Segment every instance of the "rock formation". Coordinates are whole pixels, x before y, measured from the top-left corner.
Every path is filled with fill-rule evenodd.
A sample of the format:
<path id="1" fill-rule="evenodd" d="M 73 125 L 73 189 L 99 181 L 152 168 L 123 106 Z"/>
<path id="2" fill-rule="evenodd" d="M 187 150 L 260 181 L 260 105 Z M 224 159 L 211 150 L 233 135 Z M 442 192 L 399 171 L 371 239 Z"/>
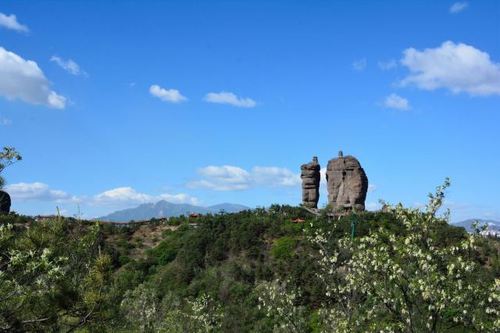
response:
<path id="1" fill-rule="evenodd" d="M 320 166 L 317 157 L 313 157 L 312 162 L 305 164 L 301 165 L 302 191 L 302 203 L 304 207 L 311 208 L 317 208 L 317 206 L 319 199 L 320 173 Z"/>
<path id="2" fill-rule="evenodd" d="M 335 212 L 343 212 L 355 210 L 364 210 L 366 195 L 368 187 L 368 179 L 358 160 L 352 156 L 344 156 L 340 150 L 338 157 L 333 159 L 328 162 L 326 174 L 328 194 L 328 203 Z"/>
<path id="3" fill-rule="evenodd" d="M 8 214 L 10 211 L 11 204 L 11 200 L 9 194 L 6 192 L 0 190 L 0 214 Z"/>

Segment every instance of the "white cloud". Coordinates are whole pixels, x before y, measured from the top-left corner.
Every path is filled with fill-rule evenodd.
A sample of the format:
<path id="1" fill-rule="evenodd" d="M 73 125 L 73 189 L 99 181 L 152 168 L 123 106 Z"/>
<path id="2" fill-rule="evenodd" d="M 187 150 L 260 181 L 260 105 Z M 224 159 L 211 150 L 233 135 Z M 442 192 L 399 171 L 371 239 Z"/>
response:
<path id="1" fill-rule="evenodd" d="M 454 14 L 458 13 L 462 11 L 468 7 L 468 3 L 466 2 L 454 2 L 450 8 L 449 7 L 449 12 L 453 14 Z"/>
<path id="2" fill-rule="evenodd" d="M 371 193 L 376 191 L 377 187 L 375 184 L 369 184 L 368 189 L 368 193 Z"/>
<path id="3" fill-rule="evenodd" d="M 29 31 L 28 27 L 24 25 L 19 23 L 16 16 L 12 14 L 11 15 L 7 15 L 2 13 L 0 13 L 0 27 L 2 27 L 19 32 L 27 32 Z"/>
<path id="4" fill-rule="evenodd" d="M 378 63 L 378 67 L 382 70 L 389 70 L 393 69 L 397 67 L 397 61 L 393 59 L 391 59 L 387 61 L 379 61 Z"/>
<path id="5" fill-rule="evenodd" d="M 155 85 L 151 85 L 149 90 L 150 94 L 162 100 L 162 101 L 174 103 L 179 103 L 184 101 L 188 99 L 182 95 L 179 91 L 180 90 L 172 89 L 167 89 L 163 88 L 158 85 L 154 84 Z"/>
<path id="6" fill-rule="evenodd" d="M 406 99 L 396 94 L 393 93 L 391 94 L 385 98 L 383 105 L 388 108 L 396 109 L 401 110 L 406 110 L 410 109 L 409 101 Z"/>
<path id="7" fill-rule="evenodd" d="M 187 185 L 192 188 L 204 188 L 219 191 L 223 191 L 244 190 L 253 187 L 288 187 L 300 185 L 301 181 L 300 176 L 285 168 L 275 167 L 262 167 L 258 166 L 254 167 L 249 171 L 239 167 L 227 165 L 221 166 L 209 166 L 199 169 L 198 172 L 203 179 L 190 182 Z"/>
<path id="8" fill-rule="evenodd" d="M 54 62 L 58 65 L 63 69 L 69 73 L 76 76 L 82 75 L 84 76 L 88 76 L 88 74 L 80 68 L 80 67 L 76 62 L 71 59 L 65 60 L 57 56 L 51 56 L 50 61 Z"/>
<path id="9" fill-rule="evenodd" d="M 118 188 L 110 189 L 94 196 L 93 201 L 94 204 L 135 204 L 156 202 L 161 200 L 165 200 L 172 203 L 187 203 L 195 205 L 199 203 L 199 199 L 183 193 L 173 194 L 164 193 L 159 195 L 151 195 L 138 192 L 131 187 L 120 187 Z"/>
<path id="10" fill-rule="evenodd" d="M 456 44 L 450 41 L 446 41 L 439 47 L 426 49 L 422 51 L 411 48 L 405 50 L 401 63 L 409 69 L 410 73 L 406 78 L 401 81 L 402 86 L 410 85 L 414 85 L 421 89 L 428 90 L 433 90 L 441 88 L 445 88 L 455 93 L 465 92 L 471 95 L 479 95 L 483 96 L 496 94 L 500 96 L 500 64 L 491 61 L 489 54 L 464 43 Z"/>
<path id="11" fill-rule="evenodd" d="M 226 104 L 238 107 L 248 108 L 252 108 L 256 106 L 256 102 L 250 98 L 242 98 L 238 96 L 231 92 L 227 92 L 221 91 L 223 92 L 215 93 L 211 92 L 207 94 L 204 99 L 207 102 L 211 103 Z"/>
<path id="12" fill-rule="evenodd" d="M 242 190 L 246 189 L 250 186 L 251 180 L 251 176 L 249 172 L 241 168 L 224 164 L 223 166 L 209 166 L 199 169 L 198 172 L 203 179 L 196 181 L 189 182 L 187 187 L 196 188 L 205 188 L 219 191 Z"/>
<path id="13" fill-rule="evenodd" d="M 50 89 L 50 83 L 38 66 L 36 62 L 30 60 L 26 60 L 14 53 L 0 47 L 0 94 L 10 100 L 19 99 L 32 104 L 40 104 L 59 109 L 63 109 L 66 104 L 66 98 L 58 94 Z"/>
<path id="14" fill-rule="evenodd" d="M 326 175 L 327 168 L 325 167 L 324 167 L 320 169 L 320 198 L 328 198 L 327 182 Z"/>
<path id="15" fill-rule="evenodd" d="M 47 99 L 48 103 L 48 106 L 58 109 L 64 109 L 66 104 L 66 98 L 60 95 L 59 95 L 53 91 L 50 91 L 50 92 Z"/>
<path id="16" fill-rule="evenodd" d="M 367 66 L 367 61 L 364 57 L 363 59 L 360 59 L 353 62 L 352 65 L 353 69 L 357 71 L 363 71 Z"/>
<path id="17" fill-rule="evenodd" d="M 70 194 L 61 190 L 55 190 L 50 188 L 47 184 L 39 182 L 29 183 L 19 183 L 6 186 L 5 189 L 11 196 L 14 201 L 27 201 L 31 200 L 36 201 L 71 202 L 75 203 L 90 204 L 94 206 L 111 205 L 125 206 L 127 205 L 154 202 L 165 200 L 174 203 L 187 203 L 196 205 L 200 202 L 197 198 L 184 193 L 171 194 L 169 193 L 164 193 L 157 195 L 152 195 L 138 192 L 131 187 L 122 187 L 111 189 L 90 197 L 86 196 L 78 197 Z"/>
<path id="18" fill-rule="evenodd" d="M 96 202 L 109 203 L 114 202 L 112 203 L 119 202 L 139 202 L 137 203 L 151 202 L 152 198 L 150 195 L 139 193 L 130 187 L 121 187 L 109 190 L 108 190 L 98 194 L 94 197 Z"/>
<path id="19" fill-rule="evenodd" d="M 365 206 L 366 210 L 371 211 L 376 211 L 381 209 L 382 208 L 380 203 L 372 202 L 367 202 Z"/>
<path id="20" fill-rule="evenodd" d="M 56 190 L 50 189 L 49 185 L 39 182 L 29 183 L 25 183 L 21 182 L 16 184 L 8 185 L 4 188 L 11 196 L 13 200 L 26 201 L 30 200 L 43 201 L 54 201 L 58 202 L 67 201 L 73 201 L 77 199 L 66 192 L 60 190 Z"/>
<path id="21" fill-rule="evenodd" d="M 276 187 L 287 186 L 296 186 L 301 184 L 301 180 L 300 175 L 294 173 L 290 170 L 285 168 L 275 167 L 259 167 L 257 166 L 253 168 L 251 173 L 254 183 L 263 185 Z"/>
<path id="22" fill-rule="evenodd" d="M 199 205 L 201 201 L 197 198 L 184 193 L 173 194 L 169 194 L 165 193 L 158 196 L 157 195 L 158 200 L 163 200 L 167 201 L 171 203 L 177 203 L 175 204 L 185 203 L 193 205 Z"/>
<path id="23" fill-rule="evenodd" d="M 326 175 L 327 167 L 324 167 L 320 169 L 320 172 L 321 182 L 326 182 Z"/>
<path id="24" fill-rule="evenodd" d="M 445 199 L 443 205 L 440 212 L 444 212 L 448 209 L 450 210 L 452 223 L 456 223 L 468 219 L 491 219 L 499 221 L 500 219 L 500 212 L 497 207 L 486 205 L 488 204 L 476 204 L 469 202 L 463 202 Z M 419 208 L 423 208 L 426 206 L 424 205 L 419 206 L 415 204 Z"/>

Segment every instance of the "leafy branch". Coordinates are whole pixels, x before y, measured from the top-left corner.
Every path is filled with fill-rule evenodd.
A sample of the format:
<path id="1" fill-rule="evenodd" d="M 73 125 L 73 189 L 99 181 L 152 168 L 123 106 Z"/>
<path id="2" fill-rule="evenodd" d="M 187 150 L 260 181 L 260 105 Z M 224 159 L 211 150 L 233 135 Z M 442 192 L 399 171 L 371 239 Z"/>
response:
<path id="1" fill-rule="evenodd" d="M 13 164 L 21 160 L 22 160 L 22 156 L 18 153 L 14 147 L 3 147 L 3 149 L 0 153 L 0 190 L 5 184 L 5 180 L 1 175 L 4 169 Z"/>

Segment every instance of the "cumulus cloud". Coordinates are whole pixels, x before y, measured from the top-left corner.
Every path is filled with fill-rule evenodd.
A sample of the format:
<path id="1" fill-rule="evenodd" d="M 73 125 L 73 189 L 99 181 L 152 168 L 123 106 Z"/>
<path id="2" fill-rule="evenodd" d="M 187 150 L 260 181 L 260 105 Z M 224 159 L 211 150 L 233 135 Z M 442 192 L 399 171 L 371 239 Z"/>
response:
<path id="1" fill-rule="evenodd" d="M 149 90 L 150 94 L 156 97 L 157 97 L 161 100 L 167 102 L 175 103 L 179 103 L 187 100 L 187 98 L 182 95 L 177 89 L 167 89 L 163 88 L 158 85 L 154 84 L 155 85 L 151 85 Z"/>
<path id="2" fill-rule="evenodd" d="M 352 65 L 353 69 L 357 71 L 363 71 L 367 66 L 367 61 L 364 57 L 363 59 L 360 59 L 353 62 Z"/>
<path id="3" fill-rule="evenodd" d="M 108 190 L 96 195 L 95 198 L 96 202 L 140 202 L 138 203 L 148 202 L 152 201 L 152 197 L 150 195 L 139 193 L 130 187 L 121 187 Z"/>
<path id="4" fill-rule="evenodd" d="M 231 92 L 227 92 L 221 91 L 223 92 L 215 93 L 211 92 L 207 94 L 204 99 L 207 102 L 211 103 L 226 104 L 238 107 L 247 108 L 252 108 L 256 106 L 256 102 L 250 98 L 242 98 L 238 96 Z"/>
<path id="5" fill-rule="evenodd" d="M 155 197 L 159 200 L 164 200 L 173 203 L 181 204 L 182 203 L 190 204 L 195 205 L 199 205 L 201 201 L 197 198 L 190 195 L 184 193 L 172 194 L 165 193 Z"/>
<path id="6" fill-rule="evenodd" d="M 396 94 L 393 93 L 388 96 L 385 99 L 383 104 L 386 108 L 390 108 L 400 110 L 406 110 L 410 109 L 410 105 L 408 100 Z"/>
<path id="7" fill-rule="evenodd" d="M 204 188 L 219 191 L 225 191 L 244 190 L 253 187 L 258 187 L 262 186 L 269 187 L 287 187 L 300 185 L 301 181 L 300 176 L 285 168 L 275 167 L 262 167 L 258 166 L 254 167 L 249 171 L 239 167 L 227 165 L 221 166 L 209 166 L 199 169 L 198 172 L 202 179 L 189 182 L 187 185 L 192 188 Z"/>
<path id="8" fill-rule="evenodd" d="M 460 43 L 456 44 L 450 41 L 446 41 L 440 46 L 436 48 L 430 48 L 420 51 L 414 48 L 405 49 L 401 63 L 408 68 L 410 72 L 408 76 L 401 81 L 401 85 L 405 86 L 410 85 L 414 85 L 423 90 L 434 90 L 442 88 L 448 89 L 455 94 L 465 92 L 473 96 L 500 95 L 500 64 L 491 61 L 489 54 L 466 44 Z"/>
<path id="9" fill-rule="evenodd" d="M 156 202 L 161 200 L 165 200 L 174 203 L 181 203 L 198 204 L 200 200 L 185 193 L 171 194 L 166 193 L 158 195 L 152 195 L 144 193 L 140 193 L 131 187 L 120 187 L 118 188 L 110 189 L 94 196 L 93 201 L 94 204 L 135 204 Z"/>
<path id="10" fill-rule="evenodd" d="M 376 211 L 381 209 L 382 208 L 380 203 L 374 202 L 367 202 L 365 206 L 366 210 L 371 211 Z"/>
<path id="11" fill-rule="evenodd" d="M 397 61 L 393 59 L 386 61 L 379 61 L 378 63 L 378 67 L 382 70 L 390 70 L 397 67 Z"/>
<path id="12" fill-rule="evenodd" d="M 67 201 L 75 201 L 77 197 L 74 197 L 64 191 L 51 189 L 48 185 L 40 182 L 28 183 L 21 182 L 21 183 L 12 184 L 5 187 L 5 189 L 11 196 L 14 200 L 23 201 L 35 200 L 36 201 L 54 201 L 58 202 Z"/>
<path id="13" fill-rule="evenodd" d="M 297 186 L 297 185 L 301 184 L 301 180 L 300 175 L 294 173 L 290 170 L 285 168 L 275 167 L 261 167 L 257 166 L 253 168 L 251 172 L 254 183 L 268 186 L 279 187 Z"/>
<path id="14" fill-rule="evenodd" d="M 81 75 L 86 76 L 88 76 L 88 74 L 80 68 L 80 67 L 74 60 L 70 59 L 65 60 L 57 56 L 51 56 L 50 61 L 54 62 L 63 69 L 67 72 L 73 75 L 77 76 Z"/>
<path id="15" fill-rule="evenodd" d="M 26 60 L 14 53 L 0 47 L 0 94 L 10 100 L 18 99 L 32 104 L 45 105 L 53 108 L 62 109 L 66 106 L 66 98 L 58 94 L 54 91 L 50 89 L 50 83 L 36 63 L 31 60 Z"/>
<path id="16" fill-rule="evenodd" d="M 251 176 L 249 172 L 239 167 L 227 165 L 221 166 L 209 166 L 199 169 L 198 172 L 203 179 L 188 183 L 188 187 L 195 188 L 205 188 L 219 191 L 242 190 L 246 189 L 249 187 L 251 180 Z"/>
<path id="17" fill-rule="evenodd" d="M 5 189 L 15 201 L 44 201 L 62 203 L 80 203 L 85 205 L 100 206 L 125 206 L 133 204 L 137 204 L 155 202 L 162 200 L 168 201 L 172 203 L 187 203 L 195 205 L 199 204 L 199 199 L 184 193 L 175 193 L 177 194 L 164 193 L 157 195 L 152 195 L 139 192 L 131 187 L 120 187 L 108 190 L 92 196 L 75 196 L 61 190 L 51 189 L 49 185 L 40 182 L 28 183 L 21 182 L 21 183 L 12 184 L 5 187 Z"/>
<path id="18" fill-rule="evenodd" d="M 466 2 L 454 2 L 450 8 L 449 7 L 449 12 L 453 14 L 454 14 L 458 13 L 462 11 L 468 7 L 468 3 Z"/>
<path id="19" fill-rule="evenodd" d="M 2 13 L 0 13 L 0 27 L 2 27 L 19 32 L 28 32 L 29 30 L 27 26 L 19 23 L 16 16 L 12 14 L 11 15 L 7 15 Z"/>

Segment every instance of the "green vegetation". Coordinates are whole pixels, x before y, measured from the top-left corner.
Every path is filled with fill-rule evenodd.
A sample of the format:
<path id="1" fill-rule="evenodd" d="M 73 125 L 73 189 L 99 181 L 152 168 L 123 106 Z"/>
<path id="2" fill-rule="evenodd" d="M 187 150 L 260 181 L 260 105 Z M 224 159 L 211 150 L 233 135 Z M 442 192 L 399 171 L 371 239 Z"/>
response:
<path id="1" fill-rule="evenodd" d="M 0 189 L 2 189 L 5 184 L 5 180 L 2 176 L 1 174 L 4 170 L 5 168 L 22 159 L 21 155 L 12 147 L 3 147 L 3 149 L 0 153 Z"/>
<path id="2" fill-rule="evenodd" d="M 5 216 L 0 215 L 0 247 L 1 251 L 0 266 L 0 331 L 70 331 L 82 327 L 95 328 L 104 327 L 111 318 L 105 303 L 109 298 L 111 272 L 110 256 L 100 251 L 99 233 L 99 225 L 59 219 L 49 221 L 37 222 L 12 214 Z"/>
<path id="3" fill-rule="evenodd" d="M 388 206 L 383 212 L 366 212 L 333 220 L 326 215 L 316 217 L 297 207 L 274 205 L 267 209 L 257 209 L 238 213 L 201 216 L 193 221 L 183 217 L 124 225 L 88 222 L 60 218 L 38 221 L 13 214 L 0 217 L 0 331 L 106 332 L 494 332 L 499 326 L 499 298 L 500 244 L 499 240 L 466 233 L 464 229 L 451 226 L 436 213 L 442 202 L 444 188 L 439 188 L 425 211 Z M 351 240 L 351 218 L 357 218 L 356 236 Z M 297 218 L 303 219 L 304 223 L 292 223 Z"/>
<path id="4" fill-rule="evenodd" d="M 285 236 L 280 238 L 276 239 L 271 249 L 271 253 L 274 258 L 279 259 L 284 259 L 284 260 L 292 258 L 293 256 L 297 241 L 296 239 L 289 236 Z"/>

